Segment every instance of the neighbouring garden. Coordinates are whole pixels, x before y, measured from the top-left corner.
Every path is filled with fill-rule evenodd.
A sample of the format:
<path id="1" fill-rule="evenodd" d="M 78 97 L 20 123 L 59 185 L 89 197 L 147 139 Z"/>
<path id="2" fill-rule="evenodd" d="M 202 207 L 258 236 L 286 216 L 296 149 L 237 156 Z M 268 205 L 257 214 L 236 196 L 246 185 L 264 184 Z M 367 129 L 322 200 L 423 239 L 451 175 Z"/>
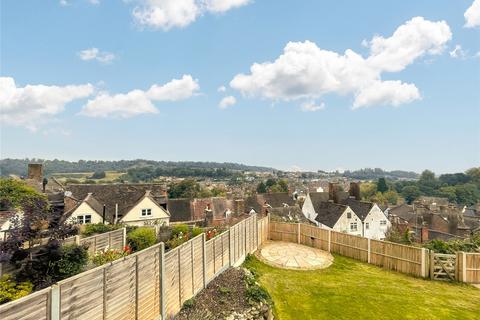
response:
<path id="1" fill-rule="evenodd" d="M 327 269 L 311 271 L 299 271 L 280 269 L 268 266 L 251 255 L 243 265 L 258 276 L 258 281 L 268 292 L 273 300 L 276 318 L 284 320 L 293 319 L 470 319 L 479 319 L 480 311 L 480 290 L 470 285 L 435 281 L 421 279 L 386 270 L 341 256 L 335 255 L 334 263 Z"/>
<path id="2" fill-rule="evenodd" d="M 140 251 L 163 241 L 167 250 L 173 249 L 192 238 L 205 232 L 207 240 L 213 238 L 227 229 L 222 227 L 206 228 L 181 224 L 173 226 L 161 226 L 157 228 L 153 226 L 135 227 L 119 225 L 89 224 L 80 226 L 70 223 L 61 217 L 61 213 L 53 211 L 48 204 L 46 196 L 38 192 L 21 181 L 9 179 L 0 179 L 0 209 L 21 212 L 21 215 L 13 215 L 11 219 L 11 228 L 5 241 L 0 242 L 0 262 L 9 268 L 9 272 L 0 278 L 0 304 L 15 300 L 67 278 L 87 270 L 127 256 L 134 252 Z M 123 227 L 127 228 L 127 245 L 120 249 L 108 248 L 89 255 L 87 246 L 74 244 L 64 245 L 63 239 L 79 234 L 82 238 L 115 230 Z"/>

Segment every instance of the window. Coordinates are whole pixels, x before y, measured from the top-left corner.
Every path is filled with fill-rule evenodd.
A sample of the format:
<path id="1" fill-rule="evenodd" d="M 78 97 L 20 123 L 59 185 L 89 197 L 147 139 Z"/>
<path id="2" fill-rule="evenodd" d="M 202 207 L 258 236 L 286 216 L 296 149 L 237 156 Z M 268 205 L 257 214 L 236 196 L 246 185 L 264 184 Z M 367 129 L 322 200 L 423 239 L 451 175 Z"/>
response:
<path id="1" fill-rule="evenodd" d="M 368 231 L 369 227 L 369 223 L 367 222 L 365 227 Z"/>
<path id="2" fill-rule="evenodd" d="M 385 226 L 387 224 L 386 220 L 381 220 L 380 223 L 381 226 Z"/>
<path id="3" fill-rule="evenodd" d="M 357 231 L 357 223 L 355 222 L 351 223 L 350 224 L 350 230 L 353 231 Z"/>
<path id="4" fill-rule="evenodd" d="M 141 215 L 142 217 L 151 216 L 152 214 L 151 209 L 142 209 Z"/>
<path id="5" fill-rule="evenodd" d="M 347 212 L 347 218 L 350 219 L 351 217 L 351 212 Z"/>
<path id="6" fill-rule="evenodd" d="M 80 215 L 78 216 L 77 217 L 77 223 L 80 224 L 84 224 L 91 223 L 91 215 Z"/>

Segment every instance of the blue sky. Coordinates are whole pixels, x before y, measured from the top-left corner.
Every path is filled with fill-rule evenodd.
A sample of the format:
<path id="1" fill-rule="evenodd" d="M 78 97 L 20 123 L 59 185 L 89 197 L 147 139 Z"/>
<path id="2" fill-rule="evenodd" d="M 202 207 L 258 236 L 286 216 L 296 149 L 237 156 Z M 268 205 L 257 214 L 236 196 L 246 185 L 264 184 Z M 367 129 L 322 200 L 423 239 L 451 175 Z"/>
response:
<path id="1" fill-rule="evenodd" d="M 2 108 L 1 157 L 31 157 L 68 159 L 133 159 L 223 161 L 270 166 L 282 169 L 325 170 L 375 167 L 420 171 L 428 167 L 439 173 L 465 170 L 480 164 L 480 18 L 472 0 L 390 1 L 331 1 L 205 0 L 201 3 L 190 0 L 163 1 L 159 0 L 108 1 L 104 0 L 30 1 L 6 0 L 1 2 L 0 104 Z M 227 97 L 224 107 L 219 102 Z"/>

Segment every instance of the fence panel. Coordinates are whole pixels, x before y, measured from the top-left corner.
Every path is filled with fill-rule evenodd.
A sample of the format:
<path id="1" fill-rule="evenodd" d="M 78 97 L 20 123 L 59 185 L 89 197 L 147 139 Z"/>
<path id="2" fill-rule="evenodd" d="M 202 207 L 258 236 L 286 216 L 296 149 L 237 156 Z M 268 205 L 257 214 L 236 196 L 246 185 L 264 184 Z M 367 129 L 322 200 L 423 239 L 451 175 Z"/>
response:
<path id="1" fill-rule="evenodd" d="M 353 258 L 364 262 L 368 262 L 368 239 L 353 235 L 331 231 L 331 252 L 338 253 L 338 254 Z"/>
<path id="2" fill-rule="evenodd" d="M 45 320 L 50 319 L 50 310 L 51 288 L 46 288 L 25 297 L 0 306 L 0 319 L 5 320 Z"/>
<path id="3" fill-rule="evenodd" d="M 205 244 L 206 266 L 206 277 L 207 283 L 211 281 L 214 277 L 215 272 L 214 245 L 213 239 L 209 239 Z"/>
<path id="4" fill-rule="evenodd" d="M 138 254 L 137 259 L 137 296 L 138 294 L 137 303 L 137 319 L 157 319 L 160 312 L 160 263 L 161 256 L 160 245 L 156 245 Z"/>
<path id="5" fill-rule="evenodd" d="M 192 242 L 190 241 L 181 245 L 178 250 L 179 258 L 180 274 L 179 278 L 180 284 L 180 304 L 191 298 L 193 295 L 193 270 L 192 247 Z"/>
<path id="6" fill-rule="evenodd" d="M 258 220 L 257 222 L 258 240 L 258 244 L 259 246 L 268 240 L 268 217 L 264 217 L 264 218 Z"/>
<path id="7" fill-rule="evenodd" d="M 136 303 L 137 299 L 136 290 L 137 283 L 136 274 L 136 260 L 138 256 L 134 255 L 113 262 L 105 268 L 105 283 L 106 287 L 105 294 L 105 319 L 111 320 L 122 319 L 136 319 Z"/>
<path id="8" fill-rule="evenodd" d="M 165 254 L 165 282 L 164 280 L 165 292 L 166 314 L 169 316 L 173 316 L 179 311 L 181 306 L 179 302 L 180 296 L 180 290 L 179 288 L 180 284 L 179 277 L 180 271 L 178 263 L 178 248 L 177 248 L 170 251 Z"/>
<path id="9" fill-rule="evenodd" d="M 457 263 L 456 268 L 457 270 L 458 280 L 467 283 L 480 284 L 480 253 L 473 253 L 457 252 Z"/>
<path id="10" fill-rule="evenodd" d="M 104 305 L 104 267 L 99 267 L 62 281 L 58 283 L 60 292 L 60 315 L 61 319 L 78 319 L 99 320 L 103 319 Z"/>
<path id="11" fill-rule="evenodd" d="M 297 224 L 284 223 L 278 222 L 270 222 L 270 239 L 272 240 L 289 242 L 293 242 L 297 243 L 298 239 L 298 228 Z"/>
<path id="12" fill-rule="evenodd" d="M 426 257 L 421 258 L 425 251 L 420 248 L 383 241 L 375 240 L 370 240 L 370 263 L 392 270 L 420 277 L 425 275 L 425 269 L 422 274 L 422 268 L 425 268 Z M 424 262 L 422 263 L 422 258 Z"/>
<path id="13" fill-rule="evenodd" d="M 200 236 L 192 239 L 193 251 L 193 272 L 194 282 L 193 280 L 195 294 L 199 292 L 203 287 L 204 283 L 203 274 L 203 238 L 204 237 Z"/>
<path id="14" fill-rule="evenodd" d="M 325 251 L 329 251 L 329 230 L 320 228 L 314 226 L 302 224 L 301 223 L 300 228 L 301 235 L 300 236 L 300 243 L 306 245 L 320 249 Z"/>

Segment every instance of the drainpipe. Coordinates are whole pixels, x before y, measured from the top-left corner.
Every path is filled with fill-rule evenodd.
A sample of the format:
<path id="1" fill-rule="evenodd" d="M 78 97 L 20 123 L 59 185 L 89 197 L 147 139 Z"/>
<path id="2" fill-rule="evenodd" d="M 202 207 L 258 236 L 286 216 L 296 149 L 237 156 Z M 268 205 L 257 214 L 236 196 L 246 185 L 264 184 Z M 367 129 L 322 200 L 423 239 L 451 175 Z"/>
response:
<path id="1" fill-rule="evenodd" d="M 118 222 L 118 203 L 116 203 L 115 206 L 115 224 L 119 223 Z"/>
<path id="2" fill-rule="evenodd" d="M 105 224 L 106 216 L 106 206 L 104 203 L 103 208 L 102 219 L 102 223 Z"/>

